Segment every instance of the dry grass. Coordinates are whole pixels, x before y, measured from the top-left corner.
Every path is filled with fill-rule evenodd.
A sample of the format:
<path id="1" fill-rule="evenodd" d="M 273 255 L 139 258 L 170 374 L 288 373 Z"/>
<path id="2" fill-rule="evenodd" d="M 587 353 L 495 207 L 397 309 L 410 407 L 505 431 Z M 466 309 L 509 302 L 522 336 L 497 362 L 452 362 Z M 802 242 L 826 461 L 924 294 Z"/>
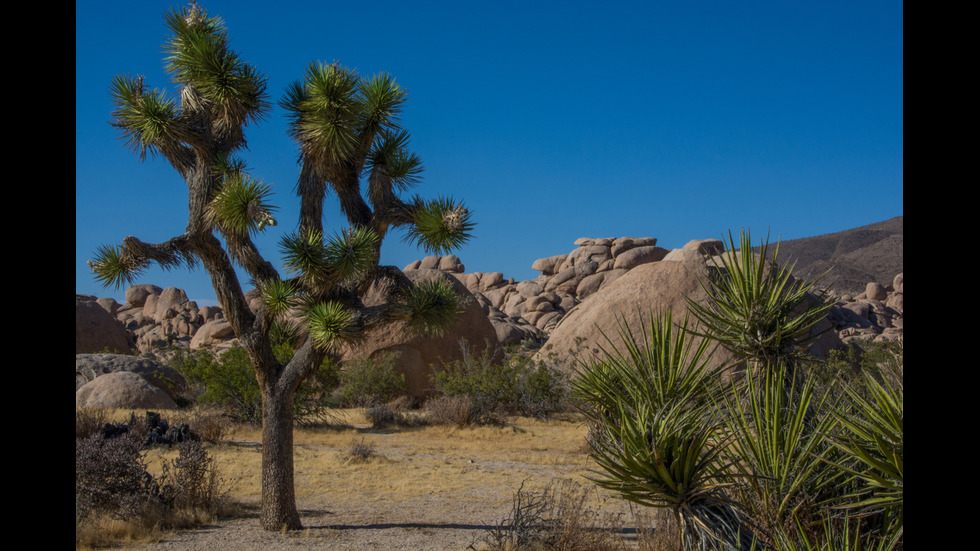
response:
<path id="1" fill-rule="evenodd" d="M 509 513 L 515 493 L 520 489 L 530 492 L 546 491 L 555 481 L 569 479 L 588 484 L 585 477 L 594 466 L 584 445 L 587 429 L 580 417 L 570 415 L 550 420 L 514 418 L 499 426 L 476 426 L 416 425 L 374 429 L 367 409 L 339 410 L 330 425 L 295 428 L 294 451 L 296 497 L 302 516 L 314 515 L 325 534 L 336 527 L 390 525 L 418 526 L 467 525 L 474 536 L 486 536 L 485 530 L 498 525 Z M 224 479 L 231 484 L 230 500 L 253 513 L 261 499 L 261 428 L 251 425 L 232 425 L 224 431 L 224 440 L 206 446 Z M 630 531 L 635 533 L 627 504 L 596 491 L 604 513 L 623 516 Z M 158 476 L 164 462 L 172 460 L 177 452 L 162 446 L 148 451 L 149 471 Z M 142 535 L 137 540 L 152 540 L 153 535 Z"/>
<path id="2" fill-rule="evenodd" d="M 340 411 L 336 425 L 313 428 L 297 428 L 294 435 L 297 500 L 315 499 L 325 496 L 360 496 L 370 499 L 384 499 L 394 504 L 410 504 L 421 495 L 480 495 L 499 504 L 509 503 L 513 492 L 527 478 L 530 485 L 544 486 L 554 478 L 585 475 L 590 465 L 582 446 L 586 431 L 578 419 L 568 418 L 558 421 L 542 421 L 522 418 L 509 425 L 488 427 L 422 426 L 374 430 L 364 409 Z M 210 449 L 223 471 L 237 474 L 234 496 L 246 501 L 259 499 L 261 491 L 260 430 L 256 427 L 236 426 L 225 442 Z M 352 461 L 352 442 L 371 447 L 369 460 Z"/>

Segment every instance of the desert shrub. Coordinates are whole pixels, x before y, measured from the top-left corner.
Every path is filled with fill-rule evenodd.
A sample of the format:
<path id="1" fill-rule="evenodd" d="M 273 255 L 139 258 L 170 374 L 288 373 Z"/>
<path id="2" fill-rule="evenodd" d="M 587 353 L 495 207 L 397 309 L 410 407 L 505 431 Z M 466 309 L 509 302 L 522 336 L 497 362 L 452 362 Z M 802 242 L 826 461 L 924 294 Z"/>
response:
<path id="1" fill-rule="evenodd" d="M 199 510 L 210 512 L 217 511 L 227 499 L 227 486 L 219 475 L 214 461 L 200 441 L 193 440 L 183 442 L 177 445 L 178 457 L 163 464 L 160 486 L 168 504 L 176 509 Z"/>
<path id="2" fill-rule="evenodd" d="M 386 353 L 374 358 L 363 358 L 350 361 L 343 368 L 340 374 L 340 381 L 341 403 L 348 407 L 370 407 L 384 404 L 405 392 L 406 386 L 404 375 L 398 372 L 395 367 L 396 353 Z"/>
<path id="3" fill-rule="evenodd" d="M 498 423 L 507 415 L 520 415 L 536 417 L 543 417 L 566 409 L 569 389 L 567 376 L 555 367 L 531 360 L 530 354 L 510 351 L 506 353 L 486 347 L 479 355 L 472 354 L 465 342 L 461 344 L 463 354 L 462 359 L 447 363 L 433 375 L 433 385 L 443 397 L 452 398 L 465 397 L 468 401 L 460 399 L 435 404 L 433 409 L 446 413 L 451 413 L 450 418 L 457 424 L 467 418 L 474 423 L 487 424 Z M 469 411 L 467 416 L 461 415 L 468 406 Z"/>
<path id="4" fill-rule="evenodd" d="M 262 411 L 261 394 L 250 359 L 244 349 L 238 346 L 233 347 L 219 354 L 203 349 L 192 351 L 186 350 L 174 352 L 170 364 L 183 374 L 196 389 L 198 403 L 222 407 L 239 421 L 257 423 L 261 421 Z M 328 358 L 312 376 L 301 384 L 294 397 L 294 415 L 299 422 L 322 419 L 327 413 L 329 394 L 338 384 L 337 366 Z M 280 362 L 288 361 L 294 351 L 290 343 L 282 342 L 275 345 L 274 350 Z"/>
<path id="5" fill-rule="evenodd" d="M 198 403 L 222 407 L 240 421 L 249 422 L 260 422 L 262 412 L 261 393 L 250 361 L 244 349 L 238 346 L 233 347 L 219 354 L 203 349 L 176 354 L 171 366 L 180 371 L 196 389 Z"/>
<path id="6" fill-rule="evenodd" d="M 514 496 L 509 516 L 488 532 L 486 540 L 487 548 L 491 551 L 610 551 L 628 549 L 621 535 L 623 527 L 622 519 L 617 515 L 602 514 L 597 506 L 589 504 L 592 493 L 587 489 L 569 480 L 556 482 L 537 492 L 525 490 L 523 483 Z"/>
<path id="7" fill-rule="evenodd" d="M 102 407 L 86 407 L 80 408 L 76 407 L 76 438 L 86 438 L 98 432 L 101 432 L 104 426 L 110 420 L 109 409 Z"/>
<path id="8" fill-rule="evenodd" d="M 148 439 L 147 421 L 133 415 L 128 423 L 106 423 L 101 430 L 82 438 L 76 437 L 76 546 L 108 547 L 120 540 L 136 540 L 151 539 L 162 530 L 197 525 L 211 521 L 215 516 L 230 511 L 227 487 L 218 474 L 215 463 L 198 439 L 177 442 L 178 456 L 170 462 L 164 462 L 162 475 L 156 479 L 147 469 L 147 451 L 152 439 Z"/>
<path id="9" fill-rule="evenodd" d="M 829 357 L 823 360 L 806 363 L 808 376 L 814 379 L 815 384 L 840 397 L 845 396 L 844 388 L 850 388 L 864 396 L 868 395 L 869 389 L 866 383 L 868 376 L 878 381 L 888 380 L 894 383 L 902 378 L 902 369 L 904 354 L 903 344 L 899 341 L 851 341 L 846 348 L 830 351 Z"/>
<path id="10" fill-rule="evenodd" d="M 200 438 L 208 442 L 215 443 L 222 441 L 232 428 L 232 422 L 230 416 L 221 409 L 212 407 L 198 407 L 174 413 L 175 422 L 189 425 Z"/>
<path id="11" fill-rule="evenodd" d="M 367 410 L 366 415 L 371 424 L 373 429 L 383 429 L 391 427 L 410 427 L 425 424 L 425 420 L 417 413 L 410 411 L 396 399 L 392 402 L 373 406 Z"/>
<path id="12" fill-rule="evenodd" d="M 84 438 L 76 438 L 76 517 L 85 517 L 94 512 L 104 512 L 123 519 L 139 516 L 151 502 L 160 503 L 159 485 L 147 470 L 143 441 L 134 433 L 125 433 L 113 438 L 107 438 L 99 432 Z"/>
<path id="13" fill-rule="evenodd" d="M 368 442 L 362 437 L 360 440 L 356 439 L 352 439 L 347 448 L 343 454 L 344 459 L 348 463 L 362 463 L 367 461 L 376 455 L 376 448 L 372 443 Z"/>
<path id="14" fill-rule="evenodd" d="M 472 399 L 466 395 L 457 395 L 455 396 L 439 396 L 428 400 L 425 404 L 426 418 L 430 424 L 443 425 L 454 425 L 462 427 L 474 424 L 499 424 L 502 420 L 492 411 L 481 411 L 482 418 L 478 420 Z"/>

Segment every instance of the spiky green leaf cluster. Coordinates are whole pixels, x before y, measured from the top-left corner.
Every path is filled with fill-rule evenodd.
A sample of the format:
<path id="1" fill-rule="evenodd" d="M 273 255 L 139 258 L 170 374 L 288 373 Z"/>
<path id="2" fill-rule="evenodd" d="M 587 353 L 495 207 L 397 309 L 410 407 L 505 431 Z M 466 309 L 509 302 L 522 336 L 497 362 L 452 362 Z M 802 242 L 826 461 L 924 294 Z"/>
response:
<path id="1" fill-rule="evenodd" d="M 397 117 L 408 94 L 386 73 L 364 81 L 353 69 L 316 62 L 309 65 L 303 80 L 290 85 L 280 103 L 289 115 L 289 133 L 300 146 L 304 156 L 314 161 L 324 176 L 335 177 L 341 162 L 350 162 L 359 167 L 371 149 L 376 135 L 383 130 L 397 130 Z"/>
<path id="2" fill-rule="evenodd" d="M 306 286 L 319 289 L 357 277 L 377 264 L 378 237 L 370 228 L 356 228 L 347 230 L 325 241 L 320 233 L 315 231 L 294 233 L 284 236 L 280 245 L 286 268 L 293 273 L 298 273 Z"/>
<path id="3" fill-rule="evenodd" d="M 136 259 L 126 253 L 124 248 L 120 246 L 100 245 L 96 252 L 95 258 L 89 261 L 88 264 L 98 282 L 105 287 L 112 286 L 116 289 L 133 284 L 138 277 L 146 268 L 147 264 Z"/>
<path id="4" fill-rule="evenodd" d="M 300 145 L 304 155 L 326 164 L 326 155 L 342 160 L 350 158 L 357 145 L 355 126 L 358 118 L 357 97 L 359 78 L 355 72 L 332 65 L 313 63 L 308 67 L 303 81 L 291 83 L 279 104 L 287 111 L 289 119 L 289 133 Z"/>
<path id="5" fill-rule="evenodd" d="M 343 281 L 357 277 L 376 264 L 378 260 L 378 236 L 372 229 L 363 227 L 344 230 L 341 234 L 335 236 L 326 243 L 324 258 L 337 281 Z"/>
<path id="6" fill-rule="evenodd" d="M 276 226 L 277 222 L 273 215 L 276 209 L 269 200 L 272 192 L 268 184 L 236 171 L 225 177 L 220 187 L 209 205 L 208 213 L 211 223 L 225 231 L 245 235 L 251 235 L 269 226 Z"/>
<path id="7" fill-rule="evenodd" d="M 607 337 L 600 359 L 583 364 L 573 385 L 573 394 L 594 426 L 590 440 L 591 454 L 600 469 L 593 480 L 599 485 L 630 501 L 641 505 L 670 509 L 684 528 L 710 535 L 710 539 L 727 541 L 738 537 L 730 531 L 732 521 L 738 526 L 739 511 L 729 502 L 725 492 L 737 479 L 725 459 L 727 446 L 721 435 L 721 421 L 712 415 L 714 404 L 711 398 L 719 389 L 717 371 L 712 368 L 706 341 L 695 342 L 687 327 L 687 320 L 676 326 L 669 312 L 651 317 L 638 336 L 624 323 L 620 324 L 620 346 Z"/>
<path id="8" fill-rule="evenodd" d="M 851 502 L 849 507 L 864 511 L 885 509 L 890 512 L 892 522 L 900 525 L 903 521 L 904 483 L 904 388 L 901 382 L 892 382 L 886 377 L 880 381 L 865 373 L 862 377 L 868 393 L 863 394 L 850 387 L 844 388 L 850 400 L 851 410 L 848 414 L 836 413 L 845 430 L 833 439 L 833 443 L 851 462 L 839 465 L 854 477 L 863 482 L 863 487 L 847 499 Z"/>
<path id="9" fill-rule="evenodd" d="M 220 134 L 238 137 L 242 127 L 264 116 L 269 107 L 266 91 L 266 79 L 251 65 L 241 60 L 238 54 L 231 49 L 223 21 L 219 18 L 210 16 L 195 4 L 188 8 L 171 11 L 165 15 L 165 21 L 171 35 L 164 47 L 166 68 L 175 81 L 185 86 L 181 93 L 183 109 L 189 112 L 206 112 Z"/>
<path id="10" fill-rule="evenodd" d="M 178 120 L 178 108 L 175 102 L 167 97 L 161 90 L 144 91 L 143 77 L 115 76 L 110 86 L 110 93 L 114 107 L 112 113 L 112 123 L 121 133 L 126 147 L 138 155 L 141 160 L 145 160 L 147 153 L 154 155 L 162 149 L 169 150 L 168 144 L 179 142 L 181 129 Z"/>
<path id="11" fill-rule="evenodd" d="M 435 280 L 421 283 L 409 289 L 402 306 L 406 313 L 405 318 L 409 326 L 423 334 L 430 335 L 437 335 L 456 324 L 462 311 L 462 301 L 450 282 L 443 280 Z"/>
<path id="12" fill-rule="evenodd" d="M 440 198 L 418 203 L 413 211 L 412 223 L 407 230 L 406 241 L 422 247 L 425 251 L 436 254 L 447 254 L 462 247 L 472 236 L 472 230 L 475 226 L 471 218 L 471 213 L 462 203 L 449 198 Z"/>
<path id="13" fill-rule="evenodd" d="M 366 168 L 377 174 L 376 179 L 383 173 L 385 183 L 390 183 L 393 188 L 402 191 L 412 188 L 419 182 L 424 168 L 420 157 L 408 149 L 409 134 L 403 130 L 383 131 L 367 159 Z M 377 201 L 372 199 L 373 203 L 377 205 Z"/>
<path id="14" fill-rule="evenodd" d="M 266 79 L 229 48 L 228 40 L 221 19 L 210 17 L 195 4 L 186 9 L 171 11 L 165 17 L 170 36 L 164 48 L 166 69 L 179 86 L 179 105 L 162 91 L 145 89 L 143 77 L 116 76 L 109 87 L 113 103 L 112 125 L 120 130 L 128 147 L 144 159 L 147 154 L 162 154 L 176 167 L 186 168 L 189 159 L 189 147 L 201 147 L 210 139 L 217 139 L 228 152 L 244 145 L 244 126 L 263 117 L 269 108 L 266 90 Z"/>
<path id="15" fill-rule="evenodd" d="M 279 317 L 286 314 L 297 305 L 299 294 L 299 290 L 293 282 L 288 280 L 272 279 L 260 286 L 262 302 L 264 306 L 272 317 Z"/>
<path id="16" fill-rule="evenodd" d="M 618 347 L 609 336 L 605 336 L 606 344 L 600 346 L 603 359 L 583 364 L 573 388 L 579 400 L 605 411 L 615 411 L 624 407 L 624 400 L 630 402 L 626 409 L 637 408 L 639 402 L 651 403 L 657 408 L 666 407 L 672 404 L 707 405 L 713 395 L 719 391 L 717 368 L 712 367 L 708 341 L 703 339 L 695 340 L 689 331 L 687 318 L 675 327 L 672 313 L 668 311 L 657 315 L 652 314 L 637 335 L 624 321 L 620 322 Z"/>
<path id="17" fill-rule="evenodd" d="M 299 274 L 310 284 L 314 284 L 327 277 L 325 272 L 326 268 L 325 250 L 322 235 L 318 232 L 313 231 L 309 232 L 296 232 L 285 235 L 281 240 L 280 247 L 285 267 L 289 272 Z"/>
<path id="18" fill-rule="evenodd" d="M 788 524 L 792 519 L 811 518 L 832 492 L 832 486 L 840 481 L 840 471 L 830 466 L 833 448 L 825 435 L 835 430 L 836 421 L 831 412 L 834 406 L 829 389 L 818 392 L 813 378 L 785 377 L 782 369 L 764 370 L 758 377 L 749 376 L 732 383 L 731 391 L 725 397 L 726 410 L 732 413 L 726 417 L 725 429 L 740 452 L 733 457 L 738 471 L 752 473 L 739 488 L 742 502 L 752 511 L 754 518 L 771 530 Z"/>
<path id="19" fill-rule="evenodd" d="M 329 349 L 335 346 L 345 335 L 349 330 L 353 314 L 351 310 L 334 301 L 313 304 L 306 312 L 307 327 L 310 336 L 319 348 Z"/>
<path id="20" fill-rule="evenodd" d="M 362 100 L 362 125 L 368 132 L 375 133 L 387 128 L 396 129 L 403 103 L 407 100 L 407 91 L 397 84 L 393 76 L 387 73 L 380 73 L 367 80 L 362 80 L 360 86 L 360 93 Z"/>
<path id="21" fill-rule="evenodd" d="M 803 343 L 814 336 L 810 331 L 825 316 L 833 304 L 823 299 L 823 293 L 814 293 L 816 282 L 800 282 L 792 277 L 792 266 L 784 267 L 777 263 L 778 245 L 770 261 L 767 241 L 762 243 L 758 252 L 753 254 L 749 231 L 741 231 L 740 246 L 736 247 L 733 237 L 729 234 L 727 250 L 719 259 L 717 268 L 707 282 L 700 282 L 711 298 L 710 304 L 702 304 L 689 300 L 689 308 L 700 323 L 707 335 L 740 358 L 776 365 L 783 361 L 789 362 L 800 350 Z"/>

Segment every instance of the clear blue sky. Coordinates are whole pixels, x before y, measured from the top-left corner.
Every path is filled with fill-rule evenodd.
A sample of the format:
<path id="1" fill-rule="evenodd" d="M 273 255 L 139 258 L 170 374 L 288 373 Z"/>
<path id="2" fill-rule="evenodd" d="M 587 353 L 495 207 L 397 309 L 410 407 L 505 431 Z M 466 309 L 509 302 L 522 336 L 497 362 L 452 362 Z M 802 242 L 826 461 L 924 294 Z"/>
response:
<path id="1" fill-rule="evenodd" d="M 903 4 L 895 1 L 684 1 L 413 1 L 335 2 L 219 0 L 199 3 L 225 20 L 234 48 L 268 77 L 268 89 L 274 105 L 311 61 L 339 62 L 366 75 L 389 71 L 410 94 L 402 120 L 427 168 L 417 193 L 463 199 L 477 222 L 474 239 L 457 253 L 469 271 L 499 271 L 518 280 L 535 278 L 534 259 L 570 252 L 577 237 L 653 236 L 666 248 L 680 247 L 690 239 L 722 237 L 729 229 L 750 228 L 754 235 L 793 239 L 848 229 L 903 214 Z M 115 74 L 145 75 L 148 87 L 170 88 L 160 55 L 165 36 L 162 14 L 180 2 L 97 0 L 76 2 L 76 292 L 123 299 L 123 290 L 100 288 L 85 264 L 101 243 L 118 243 L 129 234 L 154 243 L 182 233 L 186 223 L 186 187 L 162 159 L 139 163 L 108 124 L 111 108 L 107 87 Z M 258 240 L 266 256 L 277 263 L 279 237 L 295 228 L 298 210 L 296 148 L 285 133 L 286 119 L 277 104 L 265 121 L 247 130 L 249 149 L 244 155 L 253 175 L 273 184 L 280 225 Z M 165 272 L 154 268 L 140 282 L 185 288 L 190 298 L 205 301 L 214 296 L 204 269 Z M 401 267 L 425 255 L 392 234 L 384 245 L 382 262 Z M 345 225 L 336 202 L 327 201 L 325 227 L 339 230 Z"/>

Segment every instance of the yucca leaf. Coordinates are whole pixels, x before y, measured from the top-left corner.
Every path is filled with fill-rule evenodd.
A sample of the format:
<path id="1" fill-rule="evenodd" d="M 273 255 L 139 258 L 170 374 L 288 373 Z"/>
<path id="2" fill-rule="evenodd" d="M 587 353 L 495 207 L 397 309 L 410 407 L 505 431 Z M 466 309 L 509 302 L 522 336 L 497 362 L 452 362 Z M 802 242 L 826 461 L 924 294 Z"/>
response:
<path id="1" fill-rule="evenodd" d="M 754 474 L 741 488 L 743 499 L 756 518 L 771 530 L 791 520 L 805 507 L 809 507 L 808 516 L 817 513 L 816 505 L 835 480 L 835 472 L 825 463 L 833 448 L 826 440 L 825 434 L 834 430 L 836 421 L 829 411 L 829 391 L 814 396 L 815 386 L 811 378 L 801 382 L 795 377 L 785 377 L 783 367 L 762 372 L 756 376 L 747 376 L 739 383 L 734 383 L 725 400 L 726 411 L 730 412 L 726 420 L 726 430 L 733 439 L 733 448 L 741 451 L 734 458 L 738 470 Z"/>
<path id="2" fill-rule="evenodd" d="M 175 103 L 159 90 L 145 91 L 142 77 L 135 78 L 116 76 L 109 87 L 114 108 L 112 112 L 112 125 L 120 130 L 126 146 L 139 156 L 140 160 L 144 160 L 148 152 L 152 155 L 158 153 L 162 149 L 167 149 L 169 144 L 177 139 L 178 131 L 178 110 Z"/>
<path id="3" fill-rule="evenodd" d="M 189 100 L 183 104 L 186 109 L 193 111 L 204 109 L 209 111 L 214 129 L 221 133 L 239 137 L 242 126 L 263 117 L 269 108 L 266 92 L 267 80 L 254 67 L 242 61 L 230 47 L 223 21 L 217 17 L 211 17 L 202 9 L 195 5 L 187 9 L 173 10 L 164 16 L 172 34 L 164 47 L 166 68 L 175 81 L 190 89 L 190 93 L 182 95 Z"/>
<path id="4" fill-rule="evenodd" d="M 450 328 L 456 324 L 462 312 L 463 305 L 461 297 L 457 294 L 451 283 L 444 280 L 435 280 L 421 283 L 408 289 L 401 306 L 407 314 L 403 315 L 409 326 L 423 334 L 430 335 L 437 335 Z"/>
<path id="5" fill-rule="evenodd" d="M 792 268 L 778 265 L 778 243 L 770 260 L 768 241 L 761 242 L 759 253 L 753 253 L 750 234 L 743 230 L 740 235 L 740 243 L 737 247 L 730 232 L 726 250 L 716 261 L 717 268 L 702 286 L 710 298 L 706 305 L 689 299 L 689 309 L 703 327 L 703 333 L 729 350 L 738 357 L 778 366 L 781 359 L 789 359 L 798 353 L 804 343 L 815 336 L 810 333 L 814 325 L 824 317 L 832 305 L 822 294 L 813 292 L 815 282 L 799 282 L 792 277 Z"/>
<path id="6" fill-rule="evenodd" d="M 112 285 L 117 290 L 125 286 L 132 285 L 146 267 L 146 263 L 138 261 L 125 253 L 125 249 L 120 246 L 100 245 L 97 249 L 94 259 L 90 260 L 88 264 L 98 282 L 105 287 Z"/>
<path id="7" fill-rule="evenodd" d="M 396 127 L 397 119 L 401 111 L 401 107 L 407 98 L 407 92 L 398 85 L 390 74 L 381 73 L 368 80 L 362 82 L 360 92 L 364 106 L 362 112 L 361 126 L 364 131 L 372 133 L 379 131 L 383 128 L 388 127 L 392 128 Z"/>
<path id="8" fill-rule="evenodd" d="M 316 231 L 292 233 L 283 236 L 280 242 L 280 249 L 282 253 L 285 267 L 290 273 L 298 273 L 307 282 L 314 285 L 328 277 L 329 265 L 326 259 L 326 253 L 323 241 L 322 234 Z"/>
<path id="9" fill-rule="evenodd" d="M 354 71 L 317 62 L 308 66 L 304 79 L 289 86 L 280 103 L 289 117 L 289 133 L 300 146 L 304 155 L 320 165 L 325 166 L 349 159 L 358 145 L 356 131 L 357 119 L 361 110 L 357 97 L 360 79 Z"/>
<path id="10" fill-rule="evenodd" d="M 210 222 L 223 230 L 238 234 L 251 235 L 269 226 L 278 225 L 272 213 L 277 209 L 268 201 L 271 194 L 271 187 L 265 183 L 236 171 L 228 175 L 209 204 L 208 215 Z"/>
<path id="11" fill-rule="evenodd" d="M 725 458 L 729 440 L 724 435 L 711 398 L 717 391 L 717 372 L 709 367 L 710 356 L 705 340 L 697 343 L 691 339 L 686 320 L 680 324 L 674 324 L 669 313 L 651 316 L 638 335 L 622 322 L 620 326 L 621 346 L 617 346 L 607 337 L 608 347 L 601 348 L 601 359 L 581 364 L 572 388 L 580 408 L 593 425 L 590 450 L 598 469 L 590 479 L 626 500 L 645 506 L 670 509 L 683 525 L 706 541 L 731 540 L 740 530 L 742 519 L 724 494 L 741 476 Z"/>
<path id="12" fill-rule="evenodd" d="M 307 326 L 310 336 L 319 348 L 328 349 L 333 347 L 348 333 L 353 315 L 352 311 L 338 303 L 331 301 L 313 305 L 306 313 Z"/>
<path id="13" fill-rule="evenodd" d="M 841 462 L 834 463 L 839 468 L 864 482 L 867 492 L 846 496 L 850 501 L 849 506 L 864 510 L 885 507 L 894 513 L 898 519 L 902 518 L 904 495 L 904 392 L 901 384 L 893 384 L 887 381 L 880 382 L 866 372 L 862 377 L 868 391 L 867 397 L 850 386 L 844 388 L 853 406 L 851 412 L 834 412 L 845 429 L 842 434 L 831 437 L 831 443 L 853 461 L 855 466 L 849 466 Z"/>
<path id="14" fill-rule="evenodd" d="M 461 204 L 450 198 L 440 198 L 426 202 L 418 201 L 413 210 L 413 222 L 409 227 L 406 236 L 407 241 L 421 247 L 428 252 L 436 254 L 446 254 L 461 247 L 471 238 L 471 232 L 476 223 L 472 223 L 470 211 Z"/>
<path id="15" fill-rule="evenodd" d="M 355 277 L 378 263 L 378 234 L 369 228 L 363 227 L 349 229 L 334 237 L 325 244 L 324 255 L 324 260 L 335 280 L 342 281 Z"/>
<path id="16" fill-rule="evenodd" d="M 298 288 L 291 281 L 278 279 L 271 279 L 265 283 L 260 287 L 262 302 L 265 307 L 273 317 L 278 317 L 284 315 L 291 309 L 297 305 Z"/>

